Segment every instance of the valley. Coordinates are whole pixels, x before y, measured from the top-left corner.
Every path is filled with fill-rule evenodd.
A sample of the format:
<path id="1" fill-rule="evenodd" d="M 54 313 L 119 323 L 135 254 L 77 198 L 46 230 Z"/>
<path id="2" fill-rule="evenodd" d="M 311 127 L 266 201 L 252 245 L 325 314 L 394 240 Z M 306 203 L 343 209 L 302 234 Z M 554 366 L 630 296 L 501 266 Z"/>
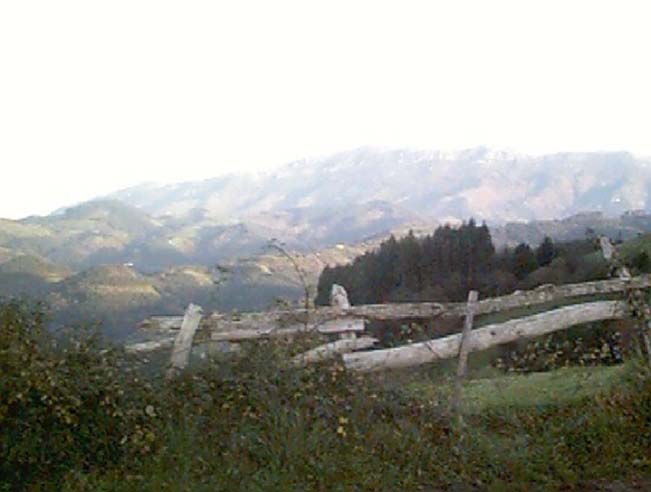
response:
<path id="1" fill-rule="evenodd" d="M 262 310 L 278 302 L 296 302 L 303 294 L 303 287 L 288 255 L 295 260 L 313 294 L 322 268 L 347 264 L 360 255 L 378 248 L 389 236 L 404 237 L 411 229 L 417 237 L 431 234 L 440 224 L 458 225 L 471 217 L 487 223 L 497 250 L 524 242 L 536 247 L 546 235 L 561 242 L 598 234 L 625 241 L 651 231 L 651 174 L 650 162 L 625 153 L 559 154 L 537 157 L 479 148 L 454 153 L 365 147 L 320 158 L 293 162 L 277 170 L 256 175 L 230 175 L 203 181 L 164 185 L 140 185 L 45 215 L 16 220 L 0 219 L 0 296 L 24 296 L 43 301 L 50 308 L 54 324 L 99 322 L 111 339 L 128 337 L 139 320 L 151 314 L 180 314 L 191 300 L 210 310 Z M 287 255 L 269 247 L 275 240 Z"/>

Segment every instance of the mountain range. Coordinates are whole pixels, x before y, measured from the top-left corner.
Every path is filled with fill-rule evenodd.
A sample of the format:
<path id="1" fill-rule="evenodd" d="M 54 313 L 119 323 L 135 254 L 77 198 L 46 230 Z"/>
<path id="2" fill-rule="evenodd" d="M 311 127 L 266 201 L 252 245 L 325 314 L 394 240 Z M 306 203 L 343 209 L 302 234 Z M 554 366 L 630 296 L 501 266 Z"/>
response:
<path id="1" fill-rule="evenodd" d="M 275 214 L 297 213 L 350 210 L 356 221 L 378 220 L 382 213 L 403 218 L 443 221 L 473 217 L 495 225 L 511 221 L 524 221 L 561 218 L 587 211 L 601 211 L 608 215 L 618 215 L 629 210 L 648 209 L 651 205 L 651 159 L 638 158 L 626 152 L 560 153 L 541 156 L 524 155 L 481 147 L 457 152 L 421 151 L 417 150 L 362 148 L 321 158 L 296 161 L 272 172 L 249 175 L 231 175 L 203 181 L 162 186 L 144 185 L 123 190 L 109 196 L 157 216 L 187 216 L 194 213 L 228 222 L 261 216 L 264 223 Z M 355 209 L 362 205 L 371 209 L 366 211 Z"/>
<path id="2" fill-rule="evenodd" d="M 178 313 L 192 300 L 214 309 L 261 309 L 278 297 L 297 298 L 303 290 L 293 266 L 284 253 L 268 247 L 271 239 L 281 240 L 285 252 L 296 258 L 312 286 L 325 264 L 344 263 L 373 248 L 392 233 L 400 236 L 412 228 L 417 234 L 432 232 L 439 224 L 474 219 L 488 222 L 496 246 L 514 245 L 522 241 L 537 245 L 547 235 L 559 240 L 582 238 L 589 231 L 626 239 L 651 230 L 651 161 L 625 153 L 564 153 L 542 156 L 529 156 L 481 148 L 455 152 L 362 148 L 325 157 L 294 162 L 271 172 L 248 175 L 230 175 L 202 181 L 165 185 L 140 185 L 60 210 L 50 215 L 16 220 L 0 219 L 0 295 L 23 293 L 43 298 L 67 319 L 110 318 L 123 327 L 140 317 L 155 313 Z M 117 313 L 131 313 L 126 319 Z"/>

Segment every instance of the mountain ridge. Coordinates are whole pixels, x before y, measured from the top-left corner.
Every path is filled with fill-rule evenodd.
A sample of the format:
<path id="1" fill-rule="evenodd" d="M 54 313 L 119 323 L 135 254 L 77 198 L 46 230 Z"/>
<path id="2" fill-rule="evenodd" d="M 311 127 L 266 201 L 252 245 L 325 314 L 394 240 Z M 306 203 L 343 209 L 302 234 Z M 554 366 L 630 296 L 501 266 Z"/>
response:
<path id="1" fill-rule="evenodd" d="M 195 209 L 203 209 L 211 216 L 241 220 L 257 213 L 290 209 L 315 207 L 328 209 L 375 201 L 383 201 L 439 221 L 472 217 L 496 223 L 524 220 L 557 219 L 584 211 L 597 210 L 616 215 L 628 210 L 651 208 L 651 158 L 638 158 L 627 152 L 562 152 L 537 156 L 478 147 L 455 152 L 363 147 L 328 156 L 294 161 L 272 171 L 250 175 L 229 175 L 211 179 L 166 185 L 128 188 L 109 195 L 156 215 L 184 215 Z"/>

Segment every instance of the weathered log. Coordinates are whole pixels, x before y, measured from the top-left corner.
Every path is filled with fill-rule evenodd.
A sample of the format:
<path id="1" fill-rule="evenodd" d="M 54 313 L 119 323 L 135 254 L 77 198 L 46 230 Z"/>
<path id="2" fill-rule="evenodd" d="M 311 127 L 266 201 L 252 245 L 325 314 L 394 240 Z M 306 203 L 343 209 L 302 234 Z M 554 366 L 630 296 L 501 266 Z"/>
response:
<path id="1" fill-rule="evenodd" d="M 142 330 L 150 330 L 158 332 L 175 331 L 180 329 L 183 320 L 183 316 L 151 316 L 141 322 L 138 328 Z"/>
<path id="2" fill-rule="evenodd" d="M 623 318 L 628 315 L 626 302 L 620 301 L 598 301 L 582 304 L 569 306 L 503 323 L 489 325 L 472 331 L 468 345 L 470 351 L 478 351 L 520 339 L 539 336 L 568 328 L 575 325 L 602 320 Z M 343 355 L 344 362 L 347 369 L 364 372 L 379 370 L 416 366 L 437 360 L 455 357 L 459 353 L 461 334 L 455 334 L 445 337 L 389 349 L 348 354 Z"/>
<path id="3" fill-rule="evenodd" d="M 173 346 L 176 337 L 168 337 L 160 340 L 155 340 L 130 344 L 125 346 L 125 351 L 131 353 L 149 352 Z"/>
<path id="4" fill-rule="evenodd" d="M 298 355 L 291 360 L 294 365 L 303 365 L 320 361 L 332 358 L 339 354 L 348 353 L 357 350 L 369 348 L 378 343 L 378 339 L 370 337 L 361 337 L 353 339 L 341 339 L 319 346 L 304 353 Z"/>
<path id="5" fill-rule="evenodd" d="M 224 323 L 224 329 L 216 330 L 210 332 L 210 339 L 214 341 L 238 341 L 254 339 L 288 336 L 304 333 L 314 332 L 324 334 L 328 334 L 350 332 L 359 332 L 364 331 L 364 321 L 356 319 L 348 319 L 335 320 L 328 321 L 318 325 L 313 323 L 306 325 L 294 325 L 283 327 L 277 327 L 265 322 L 262 327 L 253 329 L 249 328 L 238 328 L 239 322 Z"/>
<path id="6" fill-rule="evenodd" d="M 181 328 L 175 340 L 171 358 L 171 366 L 168 372 L 168 377 L 174 376 L 177 372 L 182 370 L 188 363 L 194 337 L 199 325 L 202 315 L 202 308 L 191 303 L 187 308 L 184 317 Z"/>
<path id="7" fill-rule="evenodd" d="M 333 307 L 322 307 L 307 313 L 304 309 L 284 311 L 232 314 L 216 313 L 202 319 L 200 331 L 225 333 L 234 332 L 237 336 L 236 340 L 255 338 L 259 336 L 285 335 L 305 331 L 306 327 L 297 326 L 305 323 L 306 316 L 310 319 L 306 330 L 324 332 L 327 322 L 343 318 L 352 318 L 370 320 L 416 319 L 430 319 L 440 317 L 464 317 L 466 309 L 466 303 L 433 303 L 400 303 L 352 306 L 348 309 L 341 309 Z M 575 297 L 610 294 L 624 291 L 629 288 L 651 288 L 651 274 L 627 279 L 614 279 L 556 286 L 547 284 L 529 291 L 518 291 L 509 295 L 481 300 L 476 304 L 475 316 L 537 305 Z M 145 320 L 141 325 L 141 329 L 167 332 L 180 328 L 183 318 L 158 316 Z M 219 335 L 217 339 L 226 340 L 225 335 Z M 251 332 L 247 336 L 246 329 Z"/>
<path id="8" fill-rule="evenodd" d="M 651 322 L 647 322 L 643 325 L 641 334 L 645 347 L 646 351 L 646 355 L 647 361 L 651 368 Z"/>

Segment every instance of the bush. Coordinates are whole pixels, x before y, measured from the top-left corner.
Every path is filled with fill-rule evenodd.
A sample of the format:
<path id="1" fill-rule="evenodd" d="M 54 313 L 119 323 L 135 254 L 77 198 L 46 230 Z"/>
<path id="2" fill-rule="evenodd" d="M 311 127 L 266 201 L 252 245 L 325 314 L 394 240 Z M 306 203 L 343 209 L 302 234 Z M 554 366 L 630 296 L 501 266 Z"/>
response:
<path id="1" fill-rule="evenodd" d="M 132 462 L 152 451 L 156 443 L 156 408 L 151 385 L 141 381 L 133 365 L 122 352 L 111 348 L 101 349 L 98 338 L 81 331 L 65 341 L 57 340 L 44 329 L 44 318 L 40 309 L 15 302 L 0 306 L 0 477 L 0 490 L 22 490 L 27 484 L 46 483 L 54 486 L 63 475 L 72 471 L 82 471 L 117 463 L 127 458 Z"/>
<path id="2" fill-rule="evenodd" d="M 19 304 L 1 309 L 0 366 L 3 376 L 0 382 L 0 470 L 3 480 L 0 490 L 61 490 L 71 492 L 269 490 L 333 491 L 361 490 L 566 490 L 582 490 L 580 481 L 597 476 L 607 479 L 628 474 L 651 472 L 651 380 L 647 372 L 635 369 L 613 394 L 591 396 L 562 406 L 494 408 L 456 420 L 422 391 L 419 395 L 381 380 L 385 376 L 349 374 L 337 360 L 299 369 L 286 364 L 297 342 L 261 341 L 244 345 L 235 357 L 212 360 L 190 367 L 173 380 L 158 386 L 159 378 L 143 384 L 131 360 L 118 350 L 104 351 L 93 338 L 76 337 L 73 343 L 58 346 L 42 331 L 42 317 Z M 523 484 L 519 489 L 503 487 L 499 484 Z"/>
<path id="3" fill-rule="evenodd" d="M 622 345 L 622 337 L 620 332 L 611 330 L 603 323 L 596 323 L 566 331 L 554 333 L 528 342 L 519 347 L 511 345 L 503 346 L 512 348 L 507 352 L 502 348 L 503 355 L 497 358 L 494 363 L 495 367 L 511 372 L 525 372 L 548 371 L 569 366 L 588 366 L 617 364 L 623 362 L 623 354 L 625 350 Z"/>

